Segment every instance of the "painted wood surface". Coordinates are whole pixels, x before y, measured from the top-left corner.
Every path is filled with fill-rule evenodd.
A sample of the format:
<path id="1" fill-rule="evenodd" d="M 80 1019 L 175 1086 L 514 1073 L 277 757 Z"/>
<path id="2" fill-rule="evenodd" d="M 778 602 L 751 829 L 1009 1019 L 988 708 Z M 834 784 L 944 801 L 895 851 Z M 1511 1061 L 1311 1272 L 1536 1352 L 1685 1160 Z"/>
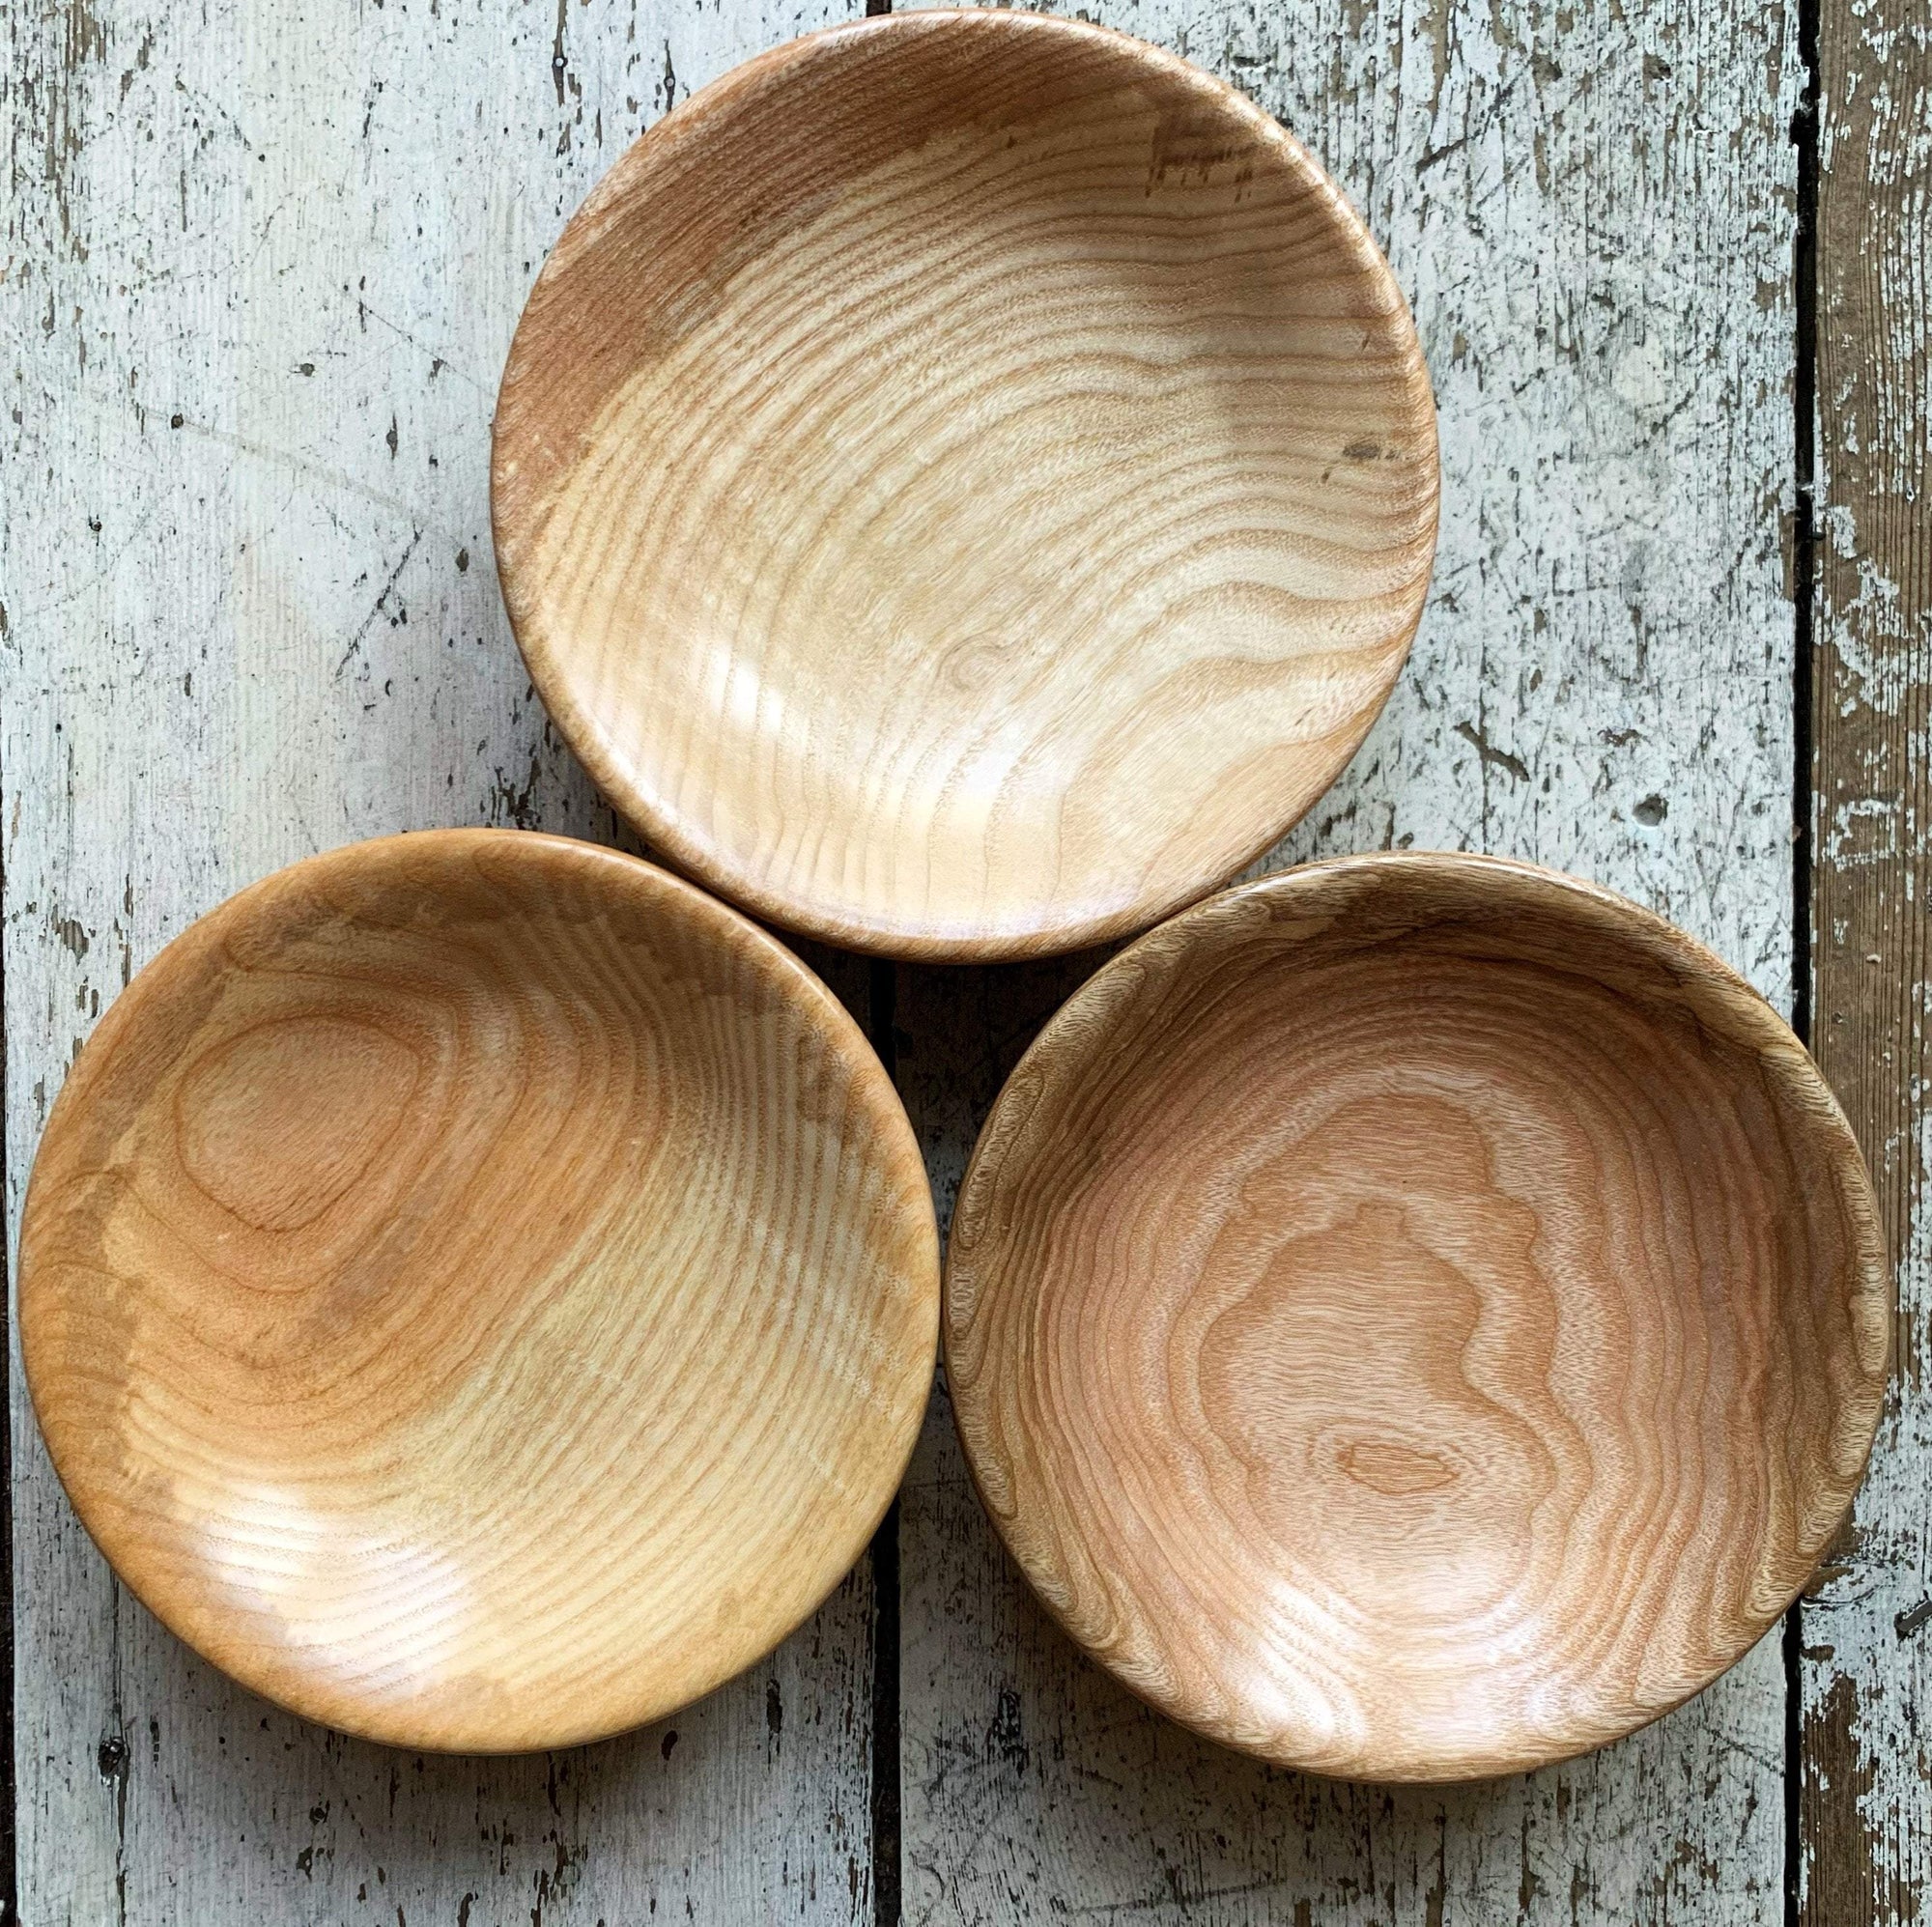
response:
<path id="1" fill-rule="evenodd" d="M 46 1112 L 75 1048 L 132 969 L 223 895 L 286 862 L 359 836 L 447 823 L 504 823 L 609 837 L 614 826 L 529 697 L 494 582 L 486 498 L 490 408 L 512 326 L 546 250 L 582 192 L 646 121 L 752 51 L 847 11 L 831 5 L 392 0 L 388 6 L 38 0 L 7 11 L 17 111 L 10 155 L 4 663 L 7 969 L 9 1222 Z M 54 1485 L 15 1373 L 14 1402 L 20 1886 L 27 1922 L 526 1927 L 664 1920 L 869 1920 L 870 1583 L 863 1568 L 772 1661 L 667 1726 L 582 1752 L 481 1763 L 383 1751 L 271 1712 L 191 1657 L 116 1587 Z"/>
<path id="2" fill-rule="evenodd" d="M 1444 464 L 1442 548 L 1416 651 L 1387 711 L 1342 782 L 1272 861 L 1388 845 L 1492 849 L 1566 865 L 1664 910 L 1787 1008 L 1791 977 L 1793 617 L 1780 537 L 1793 473 L 1795 155 L 1786 137 L 1801 73 L 1791 14 L 1658 1 L 1620 9 L 1307 0 L 1281 7 L 1126 0 L 1088 11 L 1217 68 L 1280 115 L 1355 197 L 1413 302 L 1437 392 Z M 1237 1760 L 1169 1726 L 1079 1658 L 1028 1597 L 981 1516 L 939 1401 L 902 1500 L 905 1920 L 984 1927 L 1070 1916 L 1138 1922 L 1773 1921 L 1782 1909 L 1784 1689 L 1776 1634 L 1707 1693 L 1631 1741 L 1574 1766 L 1441 1795 L 1304 1780 Z M 1069 963 L 971 974 L 903 971 L 898 994 L 899 1069 L 947 1211 L 977 1125 L 1005 1070 L 1082 971 Z"/>
<path id="3" fill-rule="evenodd" d="M 127 972 L 225 892 L 307 850 L 398 827 L 480 820 L 617 834 L 521 679 L 491 579 L 484 484 L 489 399 L 523 295 L 567 213 L 638 127 L 748 52 L 852 8 L 755 0 L 402 0 L 353 10 L 273 1 L 27 0 L 9 10 L 8 401 L 0 553 L 10 1217 L 66 1063 Z M 1567 864 L 1665 909 L 1784 1006 L 1790 979 L 1791 606 L 1779 548 L 1793 465 L 1796 14 L 1652 0 L 1611 11 L 1520 0 L 1106 0 L 1081 10 L 1200 59 L 1279 112 L 1353 194 L 1413 300 L 1443 410 L 1445 544 L 1429 612 L 1397 699 L 1338 790 L 1275 860 L 1402 842 L 1511 850 Z M 54 1488 L 14 1379 L 21 1883 L 28 1921 L 615 1921 L 648 1917 L 869 1919 L 870 1582 L 864 1569 L 775 1662 L 666 1730 L 556 1758 L 482 1764 L 387 1753 L 270 1714 L 189 1658 L 115 1589 Z M 1340 1921 L 1776 1920 L 1783 1844 L 1783 1702 L 1773 1642 L 1684 1713 L 1580 1766 L 1444 1796 L 1390 1793 L 1252 1769 L 1168 1727 L 1073 1660 L 1002 1561 L 966 1485 L 942 1403 L 904 1501 L 905 1916 L 909 1920 Z M 1804 1617 L 1806 1907 L 1820 1922 L 1910 1911 L 1929 1881 L 1922 1723 L 1927 1582 L 1917 1351 L 1924 1312 L 1923 949 L 1925 307 L 1916 260 L 1924 152 L 1922 24 L 1909 9 L 1833 5 L 1826 30 L 1816 1044 L 1864 1134 L 1905 1263 L 1899 1403 L 1854 1543 Z M 1094 958 L 1014 970 L 901 974 L 897 1053 L 945 1205 L 1000 1074 Z M 819 953 L 848 1001 L 864 1001 L 866 971 Z"/>
<path id="4" fill-rule="evenodd" d="M 1802 1613 L 1803 1918 L 1821 1927 L 1920 1918 L 1932 1900 L 1932 1419 L 1925 1397 L 1932 1359 L 1932 543 L 1925 494 L 1932 461 L 1932 304 L 1925 274 L 1926 182 L 1932 163 L 1932 31 L 1922 7 L 1879 1 L 1825 8 L 1819 56 L 1819 139 L 1813 726 L 1812 1044 L 1864 1143 L 1896 1263 L 1898 1298 L 1892 1401 L 1852 1526 Z"/>

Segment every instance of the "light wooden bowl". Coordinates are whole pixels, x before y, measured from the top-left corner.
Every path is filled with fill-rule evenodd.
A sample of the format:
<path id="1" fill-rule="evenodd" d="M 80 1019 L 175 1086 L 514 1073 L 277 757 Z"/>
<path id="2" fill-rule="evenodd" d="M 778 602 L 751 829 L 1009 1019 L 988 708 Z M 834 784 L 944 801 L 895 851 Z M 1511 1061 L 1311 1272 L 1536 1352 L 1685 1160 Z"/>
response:
<path id="1" fill-rule="evenodd" d="M 813 1609 L 865 1547 L 903 1471 L 926 1400 L 936 1339 L 939 1261 L 929 1193 L 907 1118 L 864 1036 L 825 987 L 766 935 L 681 881 L 618 853 L 551 837 L 469 830 L 353 845 L 273 875 L 200 921 L 144 970 L 105 1016 L 60 1094 L 35 1164 L 22 1233 L 18 1311 L 27 1376 L 52 1459 L 81 1517 L 125 1581 L 182 1638 L 250 1687 L 311 1718 L 411 1748 L 503 1752 L 564 1745 L 639 1725 L 694 1699 L 764 1654 Z"/>
<path id="2" fill-rule="evenodd" d="M 859 20 L 778 48 L 706 89 L 638 141 L 583 204 L 538 278 L 510 353 L 497 411 L 493 496 L 497 562 L 519 642 L 550 713 L 610 798 L 659 851 L 759 915 L 840 944 L 900 956 L 980 958 L 1061 950 L 1141 927 L 1208 890 L 1276 840 L 1332 782 L 1387 697 L 1419 617 L 1434 548 L 1438 470 L 1431 386 L 1408 314 L 1384 260 L 1331 181 L 1281 127 L 1228 86 L 1156 48 L 1080 22 L 991 10 Z"/>
<path id="3" fill-rule="evenodd" d="M 1741 1657 L 1788 1605 L 1841 1521 L 1869 1452 L 1886 1382 L 1890 1297 L 1874 1201 L 1854 1139 L 1809 1057 L 1765 1003 L 1703 947 L 1630 902 L 1558 874 L 1480 858 L 1414 855 L 1326 863 L 1239 888 L 1169 922 L 1108 963 L 1055 1017 L 1019 1064 L 989 1118 L 960 1194 L 948 1258 L 944 1334 L 957 1427 L 985 1505 L 1040 1597 L 1070 1633 L 1148 1701 L 1210 1737 L 1281 1763 L 1350 1778 L 1451 1780 L 1530 1769 L 1615 1739 L 1674 1706 Z"/>

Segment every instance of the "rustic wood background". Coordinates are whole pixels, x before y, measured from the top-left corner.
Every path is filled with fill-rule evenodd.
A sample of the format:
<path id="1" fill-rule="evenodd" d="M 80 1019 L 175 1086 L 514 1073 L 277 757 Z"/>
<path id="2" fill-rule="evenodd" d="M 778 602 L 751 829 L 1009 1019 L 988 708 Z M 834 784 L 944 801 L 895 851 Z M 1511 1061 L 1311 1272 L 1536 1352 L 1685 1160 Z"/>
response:
<path id="1" fill-rule="evenodd" d="M 1853 1531 L 1788 1625 L 1701 1698 L 1634 1740 L 1568 1768 L 1442 1795 L 1327 1784 L 1258 1768 L 1166 1726 L 1080 1660 L 1030 1603 L 967 1488 L 941 1391 L 897 1514 L 865 1564 L 772 1662 L 660 1730 L 552 1758 L 483 1762 L 386 1753 L 273 1713 L 199 1663 L 122 1593 L 65 1505 L 12 1371 L 13 1727 L 8 1913 L 31 1923 L 623 1927 L 646 1921 L 1278 1923 L 1910 1921 L 1932 1895 L 1932 1408 L 1921 1375 L 1932 1299 L 1926 894 L 1932 888 L 1932 550 L 1926 516 L 1932 41 L 1921 0 L 1100 0 L 1077 11 L 1171 46 L 1239 84 L 1302 136 L 1357 200 L 1412 299 L 1437 386 L 1445 465 L 1442 554 L 1412 665 L 1354 767 L 1271 863 L 1388 844 L 1491 849 L 1568 866 L 1651 903 L 1710 941 L 1808 1031 L 1867 1148 L 1901 1266 L 1896 1391 Z M 445 823 L 507 823 L 623 840 L 527 691 L 496 593 L 487 524 L 488 424 L 497 372 L 526 288 L 566 215 L 623 145 L 689 92 L 768 43 L 856 11 L 845 0 L 10 0 L 8 226 L 0 276 L 9 367 L 0 555 L 8 1226 L 63 1070 L 128 975 L 202 910 L 271 867 L 352 837 Z M 896 969 L 810 950 L 897 1070 L 946 1213 L 981 1111 L 1030 1034 L 1094 961 L 983 970 Z"/>

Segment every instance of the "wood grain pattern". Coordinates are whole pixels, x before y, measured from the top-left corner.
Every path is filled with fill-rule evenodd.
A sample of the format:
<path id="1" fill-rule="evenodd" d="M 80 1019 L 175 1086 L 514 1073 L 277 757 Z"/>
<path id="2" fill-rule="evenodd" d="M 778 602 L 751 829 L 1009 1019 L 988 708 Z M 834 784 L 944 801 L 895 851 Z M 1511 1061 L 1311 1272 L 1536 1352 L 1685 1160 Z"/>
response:
<path id="1" fill-rule="evenodd" d="M 994 1107 L 959 1193 L 947 1265 L 945 1338 L 952 1408 L 977 1484 L 1011 1552 L 1066 1629 L 1146 1699 L 1203 1733 L 1279 1762 L 1359 1779 L 1459 1779 L 1527 1770 L 1619 1737 L 1675 1705 L 1744 1655 L 1790 1601 L 1842 1518 L 1870 1446 L 1885 1384 L 1890 1296 L 1870 1186 L 1847 1124 L 1790 1030 L 1711 953 L 1629 903 L 1555 874 L 1475 857 L 1362 857 L 1245 885 L 1162 926 L 1099 971 L 1035 1041 Z"/>
<path id="2" fill-rule="evenodd" d="M 1359 744 L 1396 677 L 1419 614 L 1435 535 L 1436 454 L 1429 382 L 1404 300 L 1362 225 L 1298 143 L 1224 84 L 1161 51 L 1090 26 L 1019 14 L 961 12 L 869 19 L 777 50 L 718 84 L 643 138 L 592 193 L 544 269 L 512 348 L 498 402 L 492 507 L 506 598 L 535 686 L 603 789 L 655 845 L 729 896 L 815 936 L 895 954 L 954 957 L 1037 953 L 1141 927 L 1250 862 L 1311 806 Z"/>
<path id="3" fill-rule="evenodd" d="M 1932 32 L 1923 10 L 1884 0 L 1856 5 L 1823 7 L 1818 77 L 1822 165 L 1817 212 L 1815 649 L 1813 682 L 1812 1043 L 1866 1150 L 1898 1279 L 1897 1373 L 1870 1480 L 1801 1615 L 1802 1918 L 1814 1927 L 1921 1919 L 1932 1906 L 1932 1419 L 1926 1373 L 1932 1360 L 1932 538 L 1925 485 L 1932 468 L 1932 296 L 1925 273 L 1925 178 L 1932 161 Z"/>
<path id="4" fill-rule="evenodd" d="M 923 1166 L 892 1085 L 845 1010 L 774 941 L 689 886 L 627 856 L 566 840 L 480 829 L 357 843 L 276 874 L 197 922 L 122 993 L 70 1077 L 43 1136 L 22 1221 L 18 1314 L 27 1377 L 55 1465 L 81 1516 L 125 1581 L 191 1645 L 260 1693 L 333 1726 L 404 1746 L 468 1752 L 538 1750 L 623 1732 L 681 1709 L 763 1657 L 818 1605 L 864 1549 L 895 1489 L 923 1410 L 936 1345 L 939 1258 Z M 597 1550 L 559 1566 L 559 1540 Z"/>
<path id="5" fill-rule="evenodd" d="M 1116 0 L 1084 10 L 1213 67 L 1285 120 L 1356 200 L 1413 305 L 1436 391 L 1444 474 L 1439 561 L 1407 668 L 1350 769 L 1269 863 L 1403 845 L 1493 850 L 1584 873 L 1671 917 L 1784 1008 L 1791 981 L 1792 607 L 1780 534 L 1792 498 L 1794 114 L 1803 78 L 1792 13 L 1638 0 L 1608 10 L 1518 0 Z M 1408 1927 L 1599 1922 L 1749 1927 L 1779 1918 L 1785 1875 L 1784 1677 L 1776 1634 L 1689 1705 L 1616 1746 L 1531 1775 L 1435 1791 L 1304 1779 L 1198 1740 L 1137 1704 L 1036 1605 L 975 1498 L 942 1398 L 936 1401 L 903 1497 L 907 1921 L 995 1927 L 1075 1916 L 1168 1927 Z M 898 1070 L 946 1213 L 980 1123 L 1019 1051 L 1084 972 L 1071 966 L 900 975 Z"/>

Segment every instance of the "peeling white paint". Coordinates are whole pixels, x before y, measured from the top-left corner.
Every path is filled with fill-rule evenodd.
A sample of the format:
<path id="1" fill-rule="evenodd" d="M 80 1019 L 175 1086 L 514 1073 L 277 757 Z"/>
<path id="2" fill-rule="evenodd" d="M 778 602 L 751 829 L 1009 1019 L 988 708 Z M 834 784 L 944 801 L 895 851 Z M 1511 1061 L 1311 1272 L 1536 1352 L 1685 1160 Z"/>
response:
<path id="1" fill-rule="evenodd" d="M 42 127 L 16 139 L 5 275 L 13 306 L 0 689 L 7 800 L 8 1207 L 15 1215 L 47 1100 L 126 971 L 242 883 L 313 849 L 407 827 L 503 820 L 608 836 L 614 825 L 530 699 L 493 581 L 487 500 L 489 420 L 499 364 L 526 290 L 565 215 L 643 124 L 745 55 L 849 11 L 843 0 L 570 0 L 557 67 L 555 0 L 402 0 L 362 8 L 281 0 L 77 0 L 9 10 L 7 30 L 40 92 L 15 97 Z M 238 1927 L 282 1922 L 571 1927 L 668 1920 L 869 1922 L 870 1589 L 863 1569 L 768 1665 L 655 1732 L 550 1760 L 429 1761 L 346 1741 L 269 1709 L 199 1663 L 112 1582 L 47 1468 L 16 1368 L 14 1380 L 20 1881 L 26 1920 Z"/>
<path id="2" fill-rule="evenodd" d="M 1655 0 L 1552 10 L 1507 0 L 1121 0 L 1083 11 L 1207 59 L 1274 110 L 1337 175 L 1383 243 L 1416 311 L 1437 390 L 1444 464 L 1442 549 L 1414 656 L 1386 712 L 1340 783 L 1267 863 L 1387 845 L 1492 848 L 1579 870 L 1657 906 L 1709 939 L 1782 1006 L 1790 989 L 1793 611 L 1784 597 L 1779 517 L 1792 507 L 1796 52 L 1783 13 Z M 942 1412 L 930 1421 L 903 1505 L 907 1919 L 955 1925 L 1087 1917 L 1162 1927 L 1320 1923 L 1760 1922 L 1781 1911 L 1783 1689 L 1776 1636 L 1709 1693 L 1640 1737 L 1573 1768 L 1448 1795 L 1335 1787 L 1263 1772 L 1157 1720 L 1083 1664 L 1028 1601 L 983 1522 Z M 980 1030 L 927 1035 L 914 1011 L 899 1067 L 947 1204 L 993 1082 Z M 1019 1037 L 1045 1013 L 1008 989 L 997 1022 Z"/>

